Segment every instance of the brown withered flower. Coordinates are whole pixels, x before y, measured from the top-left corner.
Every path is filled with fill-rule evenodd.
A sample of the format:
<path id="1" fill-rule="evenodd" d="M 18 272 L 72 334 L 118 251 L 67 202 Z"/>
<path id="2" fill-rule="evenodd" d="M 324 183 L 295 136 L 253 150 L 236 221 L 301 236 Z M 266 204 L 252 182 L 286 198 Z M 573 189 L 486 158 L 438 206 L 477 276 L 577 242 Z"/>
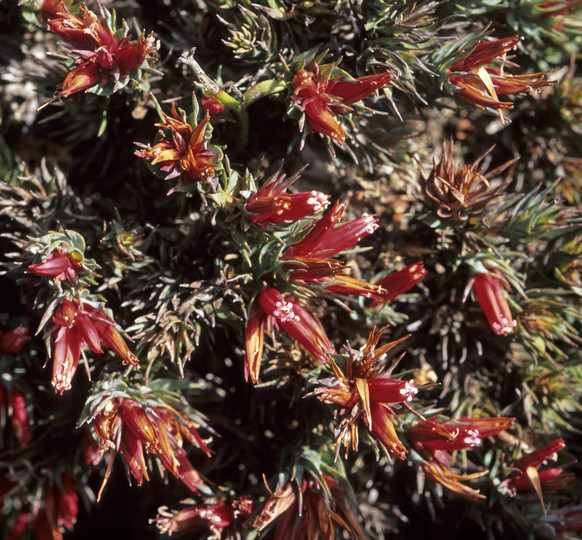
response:
<path id="1" fill-rule="evenodd" d="M 454 160 L 454 146 L 452 138 L 447 148 L 446 139 L 442 144 L 442 155 L 438 164 L 433 157 L 433 167 L 426 179 L 421 170 L 420 180 L 424 194 L 428 202 L 436 207 L 437 215 L 442 218 L 453 218 L 465 221 L 470 216 L 480 215 L 486 206 L 493 198 L 497 197 L 510 181 L 505 182 L 492 188 L 488 179 L 502 172 L 520 158 L 515 158 L 485 174 L 479 166 L 482 160 L 492 151 L 494 147 L 490 148 L 470 165 L 457 165 Z"/>

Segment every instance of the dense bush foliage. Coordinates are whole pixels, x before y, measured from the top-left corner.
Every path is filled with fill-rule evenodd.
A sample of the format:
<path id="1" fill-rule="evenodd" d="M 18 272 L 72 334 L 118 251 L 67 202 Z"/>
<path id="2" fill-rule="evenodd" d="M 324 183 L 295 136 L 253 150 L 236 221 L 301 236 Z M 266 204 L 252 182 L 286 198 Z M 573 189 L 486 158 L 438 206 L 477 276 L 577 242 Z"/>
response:
<path id="1" fill-rule="evenodd" d="M 449 1 L 365 0 L 212 0 L 144 1 L 4 0 L 0 6 L 0 247 L 0 497 L 3 539 L 164 538 L 176 532 L 188 538 L 558 539 L 579 537 L 582 530 L 580 466 L 582 375 L 580 348 L 582 245 L 580 202 L 582 156 L 581 2 L 526 0 Z"/>

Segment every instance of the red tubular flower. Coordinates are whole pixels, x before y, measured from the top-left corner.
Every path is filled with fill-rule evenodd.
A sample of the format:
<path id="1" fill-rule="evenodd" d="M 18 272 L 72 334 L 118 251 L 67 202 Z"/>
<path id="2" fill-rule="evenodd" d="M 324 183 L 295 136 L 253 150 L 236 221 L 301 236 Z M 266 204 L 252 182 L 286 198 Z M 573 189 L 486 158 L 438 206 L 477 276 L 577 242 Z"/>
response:
<path id="1" fill-rule="evenodd" d="M 519 40 L 518 35 L 507 38 L 479 43 L 467 56 L 454 62 L 449 68 L 449 82 L 461 90 L 455 94 L 459 97 L 482 107 L 486 107 L 499 110 L 502 119 L 501 110 L 513 109 L 512 102 L 503 102 L 498 99 L 498 95 L 513 94 L 529 92 L 544 86 L 550 86 L 554 83 L 544 80 L 545 72 L 522 75 L 510 75 L 500 69 L 486 66 L 516 47 Z"/>
<path id="2" fill-rule="evenodd" d="M 87 346 L 95 353 L 102 355 L 101 340 L 110 346 L 122 359 L 135 367 L 139 365 L 137 358 L 131 352 L 119 332 L 115 329 L 113 321 L 100 311 L 86 304 L 83 308 L 77 301 L 65 299 L 56 309 L 52 319 L 54 324 L 53 330 L 55 334 L 54 343 L 54 352 L 50 355 L 53 359 L 53 371 L 52 384 L 57 392 L 62 393 L 71 387 L 71 381 L 75 373 L 83 346 Z"/>
<path id="3" fill-rule="evenodd" d="M 146 451 L 151 452 L 160 450 L 159 437 L 159 433 L 150 420 L 148 413 L 140 404 L 132 400 L 126 399 L 121 402 L 119 409 L 119 415 L 123 418 L 124 426 L 127 426 L 133 433 L 144 445 Z"/>
<path id="4" fill-rule="evenodd" d="M 18 327 L 7 330 L 0 329 L 0 353 L 15 355 L 20 354 L 30 339 L 28 326 L 20 325 Z"/>
<path id="5" fill-rule="evenodd" d="M 518 494 L 530 493 L 536 490 L 536 483 L 538 482 L 544 492 L 549 492 L 565 490 L 569 490 L 574 479 L 573 475 L 569 474 L 563 474 L 563 468 L 549 468 L 541 471 L 537 471 L 534 477 L 538 480 L 531 479 L 527 471 L 512 478 L 509 485 L 513 493 Z"/>
<path id="6" fill-rule="evenodd" d="M 186 451 L 181 446 L 176 446 L 174 449 L 177 462 L 177 472 L 176 477 L 180 479 L 190 490 L 196 493 L 199 493 L 206 489 L 206 485 L 201 476 L 191 463 L 188 458 Z"/>
<path id="7" fill-rule="evenodd" d="M 369 424 L 369 428 L 372 433 L 384 447 L 388 453 L 395 456 L 399 459 L 404 460 L 408 451 L 398 438 L 391 416 L 394 412 L 384 404 L 371 402 L 370 405 L 370 416 L 365 419 L 366 423 Z M 404 398 L 400 401 L 406 401 Z"/>
<path id="8" fill-rule="evenodd" d="M 358 218 L 346 223 L 338 225 L 346 206 L 336 202 L 332 208 L 313 225 L 302 240 L 290 246 L 282 255 L 282 259 L 286 261 L 285 268 L 293 270 L 288 278 L 292 281 L 306 285 L 312 284 L 325 287 L 325 291 L 343 294 L 352 294 L 376 298 L 380 298 L 385 291 L 382 287 L 346 275 L 346 268 L 343 262 L 329 258 L 353 246 L 363 238 L 377 229 L 376 218 L 371 215 L 365 214 Z"/>
<path id="9" fill-rule="evenodd" d="M 214 176 L 218 165 L 214 162 L 215 156 L 213 152 L 206 149 L 206 142 L 205 131 L 210 118 L 206 117 L 194 128 L 186 122 L 184 116 L 180 115 L 173 103 L 172 108 L 173 118 L 164 113 L 165 122 L 155 125 L 171 132 L 168 138 L 161 138 L 159 142 L 152 147 L 136 143 L 145 149 L 134 152 L 137 156 L 151 161 L 152 165 L 162 164 L 161 171 L 167 173 L 165 179 L 179 178 L 185 186 L 196 182 L 209 183 Z"/>
<path id="10" fill-rule="evenodd" d="M 245 380 L 250 376 L 252 382 L 257 384 L 260 371 L 260 364 L 262 357 L 265 329 L 274 327 L 282 329 L 293 338 L 321 363 L 327 362 L 328 354 L 335 354 L 335 350 L 320 323 L 310 315 L 308 311 L 300 305 L 296 299 L 290 295 L 283 296 L 277 289 L 266 287 L 253 302 L 249 310 L 249 317 L 245 329 Z"/>
<path id="11" fill-rule="evenodd" d="M 515 418 L 493 417 L 491 418 L 461 418 L 456 421 L 459 423 L 439 423 L 433 420 L 425 420 L 417 422 L 408 432 L 408 438 L 415 445 L 416 449 L 433 455 L 436 451 L 455 451 L 480 446 L 482 439 L 505 430 L 513 424 Z"/>
<path id="12" fill-rule="evenodd" d="M 550 443 L 531 452 L 523 456 L 511 465 L 515 468 L 524 471 L 529 467 L 533 467 L 537 469 L 547 460 L 550 459 L 554 461 L 557 459 L 557 453 L 565 448 L 565 443 L 563 439 L 559 438 Z"/>
<path id="13" fill-rule="evenodd" d="M 119 446 L 119 452 L 125 461 L 132 475 L 136 480 L 138 485 L 142 485 L 144 479 L 149 482 L 149 477 L 144 452 L 144 446 L 141 440 L 137 437 L 135 433 L 130 430 L 123 430 Z"/>
<path id="14" fill-rule="evenodd" d="M 153 48 L 153 36 L 142 36 L 136 41 L 131 41 L 131 36 L 125 37 L 119 42 L 117 50 L 114 55 L 113 60 L 119 72 L 121 77 L 127 76 L 132 72 L 138 69 L 145 61 L 148 54 Z"/>
<path id="15" fill-rule="evenodd" d="M 295 75 L 292 82 L 294 91 L 291 98 L 305 113 L 308 122 L 312 129 L 330 137 L 341 145 L 345 138 L 345 134 L 335 115 L 347 114 L 353 110 L 349 106 L 363 99 L 376 90 L 385 86 L 391 81 L 391 75 L 387 73 L 366 76 L 351 80 L 344 80 L 345 76 L 330 78 L 334 65 L 325 66 L 323 75 L 318 64 L 314 62 L 313 72 L 301 68 Z"/>
<path id="16" fill-rule="evenodd" d="M 285 175 L 278 176 L 274 175 L 255 193 L 249 199 L 245 206 L 249 219 L 258 224 L 275 224 L 287 221 L 295 221 L 312 215 L 321 211 L 328 205 L 329 195 L 314 190 L 309 192 L 287 193 L 287 188 L 298 178 L 298 174 L 285 184 Z"/>
<path id="17" fill-rule="evenodd" d="M 312 317 L 310 313 L 291 295 L 284 296 L 274 288 L 265 287 L 258 296 L 258 304 L 267 318 L 269 324 L 280 327 L 293 338 L 321 363 L 327 362 L 328 355 L 335 354 L 335 349 L 318 321 Z"/>
<path id="18" fill-rule="evenodd" d="M 574 475 L 564 473 L 562 468 L 551 468 L 538 471 L 539 467 L 548 460 L 557 460 L 557 453 L 565 448 L 564 440 L 560 438 L 525 455 L 511 465 L 514 470 L 500 486 L 512 495 L 536 492 L 543 506 L 542 491 L 549 492 L 569 490 L 574 479 Z"/>
<path id="19" fill-rule="evenodd" d="M 284 254 L 284 260 L 303 259 L 327 259 L 353 246 L 378 228 L 377 220 L 373 215 L 365 214 L 358 218 L 342 224 L 339 224 L 347 205 L 336 202 L 330 210 L 315 223 L 304 238 L 286 250 Z"/>
<path id="20" fill-rule="evenodd" d="M 92 321 L 98 333 L 100 340 L 104 343 L 120 356 L 124 362 L 129 364 L 135 367 L 139 367 L 139 361 L 136 357 L 130 350 L 120 333 L 115 327 L 115 323 L 99 310 L 85 304 L 84 309 L 87 314 L 92 317 Z"/>
<path id="21" fill-rule="evenodd" d="M 11 418 L 15 436 L 21 447 L 25 447 L 30 442 L 31 436 L 29 426 L 29 422 L 25 397 L 22 391 L 13 384 L 12 384 L 10 393 L 11 395 L 12 417 Z"/>
<path id="22" fill-rule="evenodd" d="M 65 471 L 61 474 L 60 481 L 60 486 L 54 486 L 58 490 L 56 510 L 57 508 L 56 518 L 56 522 L 58 530 L 66 529 L 71 530 L 74 526 L 77 520 L 78 508 L 78 502 L 77 483 L 75 478 L 69 471 Z"/>
<path id="23" fill-rule="evenodd" d="M 320 98 L 313 98 L 302 105 L 302 108 L 305 112 L 309 125 L 316 131 L 335 140 L 341 146 L 345 139 L 345 132 L 328 106 Z"/>
<path id="24" fill-rule="evenodd" d="M 407 380 L 395 379 L 385 376 L 379 375 L 368 380 L 368 392 L 370 403 L 376 402 L 385 404 L 390 403 L 396 403 L 411 400 L 418 392 L 414 379 Z"/>
<path id="25" fill-rule="evenodd" d="M 392 78 L 389 72 L 376 74 L 360 77 L 352 81 L 347 81 L 342 77 L 330 78 L 327 88 L 327 91 L 335 97 L 339 97 L 344 105 L 351 105 L 362 100 L 375 91 L 388 85 Z"/>
<path id="26" fill-rule="evenodd" d="M 46 261 L 28 266 L 28 271 L 36 275 L 43 276 L 58 277 L 60 281 L 68 280 L 73 284 L 76 280 L 76 275 L 85 272 L 82 261 L 75 257 L 70 253 L 64 253 L 58 249 L 51 252 Z"/>
<path id="27" fill-rule="evenodd" d="M 382 301 L 374 300 L 370 301 L 370 307 L 377 307 L 384 303 L 392 301 L 409 290 L 421 281 L 428 273 L 425 269 L 422 262 L 417 262 L 399 271 L 391 273 L 373 283 L 387 290 L 382 296 Z"/>
<path id="28" fill-rule="evenodd" d="M 505 336 L 513 333 L 515 327 L 517 323 L 512 314 L 504 292 L 501 279 L 495 271 L 487 273 L 481 273 L 474 275 L 469 284 L 468 291 L 472 287 L 479 303 L 491 327 L 496 334 Z"/>
<path id="29" fill-rule="evenodd" d="M 169 511 L 166 506 L 159 508 L 157 517 L 153 520 L 161 533 L 171 535 L 176 532 L 206 533 L 210 532 L 212 538 L 223 538 L 238 537 L 245 522 L 248 518 L 252 511 L 252 500 L 246 496 L 220 500 L 208 498 L 205 502 L 189 506 L 179 511 Z"/>
<path id="30" fill-rule="evenodd" d="M 444 487 L 460 495 L 473 500 L 477 500 L 485 498 L 478 491 L 468 487 L 463 482 L 483 476 L 487 471 L 464 475 L 455 474 L 451 469 L 452 462 L 451 451 L 468 449 L 480 445 L 483 438 L 495 435 L 511 427 L 515 419 L 504 417 L 493 417 L 491 418 L 461 418 L 454 423 L 440 423 L 434 420 L 422 420 L 414 424 L 407 432 L 407 437 L 415 450 L 423 459 L 421 466 L 427 476 Z"/>
<path id="31" fill-rule="evenodd" d="M 43 497 L 44 506 L 39 509 L 34 519 L 34 538 L 52 540 L 58 540 L 62 539 L 65 530 L 72 530 L 77 520 L 78 508 L 77 482 L 70 472 L 64 470 L 57 482 L 53 482 L 47 483 L 44 488 Z"/>

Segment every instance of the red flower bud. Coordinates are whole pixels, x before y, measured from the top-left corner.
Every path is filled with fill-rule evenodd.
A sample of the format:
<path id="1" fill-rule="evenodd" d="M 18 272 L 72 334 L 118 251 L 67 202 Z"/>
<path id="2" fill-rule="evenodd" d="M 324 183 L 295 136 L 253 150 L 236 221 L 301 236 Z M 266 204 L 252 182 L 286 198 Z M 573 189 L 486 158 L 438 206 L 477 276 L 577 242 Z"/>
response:
<path id="1" fill-rule="evenodd" d="M 15 355 L 20 354 L 30 339 L 28 326 L 21 325 L 16 328 L 4 331 L 0 330 L 0 353 Z"/>

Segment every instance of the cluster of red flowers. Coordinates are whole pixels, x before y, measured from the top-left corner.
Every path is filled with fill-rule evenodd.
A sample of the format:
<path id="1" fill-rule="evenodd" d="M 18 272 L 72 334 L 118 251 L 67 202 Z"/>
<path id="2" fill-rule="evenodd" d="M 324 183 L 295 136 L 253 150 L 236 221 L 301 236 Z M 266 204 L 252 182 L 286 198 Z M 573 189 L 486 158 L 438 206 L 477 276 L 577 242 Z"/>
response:
<path id="1" fill-rule="evenodd" d="M 457 474 L 453 451 L 471 449 L 512 426 L 513 417 L 461 418 L 444 422 L 421 417 L 406 432 L 409 448 L 398 438 L 397 417 L 419 391 L 417 380 L 398 378 L 386 364 L 386 354 L 406 338 L 378 346 L 383 331 L 372 330 L 365 345 L 341 358 L 318 318 L 310 312 L 304 300 L 308 289 L 314 298 L 335 295 L 363 297 L 372 310 L 410 290 L 428 274 L 421 261 L 371 282 L 350 276 L 347 264 L 336 258 L 378 229 L 378 218 L 368 214 L 341 223 L 347 205 L 336 202 L 329 207 L 331 196 L 319 191 L 288 192 L 297 175 L 287 182 L 285 176 L 276 174 L 253 192 L 225 193 L 247 229 L 263 232 L 272 228 L 286 234 L 275 271 L 262 273 L 249 307 L 245 331 L 245 378 L 258 384 L 266 333 L 282 330 L 334 375 L 316 382 L 312 395 L 335 408 L 335 458 L 343 445 L 347 452 L 358 449 L 360 428 L 364 427 L 389 458 L 406 459 L 411 452 L 428 478 L 461 495 L 476 500 L 484 497 L 463 483 L 487 473 Z M 149 479 L 145 454 L 156 455 L 164 468 L 205 500 L 175 513 L 162 510 L 155 523 L 163 533 L 209 531 L 218 538 L 227 530 L 238 536 L 253 509 L 250 497 L 210 497 L 211 490 L 189 459 L 182 445 L 185 439 L 208 456 L 212 453 L 187 413 L 170 403 L 153 400 L 151 396 L 102 392 L 93 403 L 89 421 L 99 442 L 99 455 L 111 450 L 111 457 L 99 497 L 108 479 L 116 453 L 120 453 L 137 484 Z M 28 266 L 28 273 L 45 277 L 55 293 L 43 318 L 49 354 L 53 361 L 52 387 L 61 394 L 69 389 L 84 348 L 102 355 L 104 343 L 132 367 L 140 364 L 98 299 L 89 299 L 87 285 L 96 273 L 79 251 L 62 242 L 49 241 L 41 262 Z M 54 99 L 65 98 L 82 91 L 113 85 L 114 91 L 144 65 L 155 48 L 152 35 L 135 40 L 112 27 L 104 9 L 102 18 L 83 6 L 80 17 L 71 13 L 63 2 L 59 7 L 43 2 L 49 30 L 65 41 L 74 57 L 74 66 L 62 83 Z M 317 538 L 320 531 L 332 539 L 337 526 L 355 538 L 366 538 L 343 485 L 328 475 L 306 475 L 280 483 L 253 524 L 259 532 L 278 520 L 274 538 Z M 227 169 L 220 150 L 209 144 L 212 117 L 225 112 L 224 104 L 213 95 L 201 100 L 205 116 L 200 123 L 172 105 L 172 115 L 161 113 L 160 132 L 154 144 L 141 144 L 135 155 L 148 161 L 167 180 L 177 179 L 179 186 L 210 185 L 216 194 L 219 175 Z M 391 82 L 390 72 L 354 78 L 331 64 L 321 65 L 315 60 L 290 74 L 288 104 L 302 115 L 299 125 L 301 132 L 316 131 L 341 146 L 346 140 L 345 126 L 358 103 Z M 512 102 L 499 101 L 499 96 L 533 91 L 548 85 L 543 73 L 510 76 L 502 70 L 506 54 L 517 46 L 517 36 L 478 44 L 448 67 L 447 77 L 461 99 L 501 112 L 513 108 Z M 538 470 L 544 460 L 564 447 L 560 439 L 516 461 L 504 485 L 512 494 L 564 488 L 571 478 L 560 468 Z M 507 336 L 516 326 L 504 291 L 505 279 L 499 271 L 476 272 L 469 283 L 495 334 Z M 56 535 L 74 524 L 78 510 L 75 480 L 63 474 L 59 484 L 46 484 L 44 512 L 36 514 L 35 521 Z M 444 204 L 443 196 L 430 195 L 441 206 L 439 217 L 461 216 L 468 194 L 482 207 L 496 194 L 487 185 L 471 192 L 477 165 L 455 184 L 446 184 L 459 204 Z M 23 393 L 13 384 L 9 391 L 0 384 L 0 415 L 10 412 L 17 440 L 24 446 L 30 438 Z M 28 338 L 15 330 L 2 333 L 0 345 L 9 352 L 20 350 Z"/>
<path id="2" fill-rule="evenodd" d="M 331 258 L 348 249 L 377 229 L 375 216 L 365 215 L 342 224 L 339 223 L 345 210 L 345 204 L 336 203 L 320 219 L 310 221 L 298 233 L 301 239 L 295 243 L 290 242 L 281 255 L 282 268 L 286 273 L 286 279 L 290 286 L 297 285 L 311 287 L 317 292 L 333 293 L 347 295 L 363 296 L 376 300 L 376 305 L 392 300 L 418 283 L 426 274 L 421 263 L 415 263 L 399 273 L 384 278 L 381 283 L 374 284 L 349 276 L 344 262 Z M 285 295 L 273 287 L 265 286 L 250 306 L 245 335 L 246 348 L 245 373 L 254 382 L 258 382 L 265 330 L 280 327 L 300 344 L 321 363 L 326 363 L 335 350 L 321 325 L 299 302 L 293 294 Z M 309 192 L 309 198 L 303 193 L 296 193 L 294 199 L 289 196 L 285 215 L 290 215 L 293 210 L 292 201 L 298 205 L 293 214 L 305 217 L 314 209 L 312 199 L 327 200 L 323 194 Z M 271 221 L 280 204 L 277 200 L 273 200 L 274 208 L 267 206 L 267 197 L 262 197 L 260 190 L 258 196 L 250 201 L 254 210 L 252 218 L 254 222 Z M 321 208 L 318 201 L 314 208 Z M 268 216 L 264 221 L 261 216 Z"/>
<path id="3" fill-rule="evenodd" d="M 109 467 L 99 494 L 99 497 L 107 481 L 115 455 L 118 451 L 124 459 L 132 475 L 140 486 L 144 479 L 149 480 L 144 451 L 156 455 L 160 460 L 164 468 L 185 484 L 192 491 L 198 493 L 207 489 L 204 481 L 189 460 L 186 451 L 182 448 L 183 440 L 187 440 L 208 455 L 212 453 L 197 431 L 198 426 L 183 412 L 169 403 L 145 407 L 138 401 L 129 397 L 112 397 L 106 394 L 101 401 L 96 401 L 93 405 L 94 413 L 90 420 L 100 445 L 100 454 L 112 449 Z"/>
<path id="4" fill-rule="evenodd" d="M 41 329 L 50 319 L 51 323 L 45 332 L 49 354 L 53 361 L 53 370 L 52 383 L 56 392 L 62 393 L 70 388 L 72 379 L 77 369 L 83 348 L 87 347 L 96 354 L 103 354 L 102 343 L 106 344 L 120 356 L 124 363 L 128 363 L 137 368 L 139 361 L 130 350 L 112 318 L 96 307 L 94 302 L 82 300 L 85 282 L 80 282 L 79 275 L 86 275 L 89 279 L 92 273 L 91 268 L 95 266 L 91 261 L 87 261 L 80 252 L 61 240 L 55 248 L 50 235 L 47 240 L 48 246 L 44 261 L 27 267 L 31 274 L 53 278 L 51 282 L 58 292 L 44 315 Z M 68 291 L 63 291 L 61 281 L 68 283 Z"/>
<path id="5" fill-rule="evenodd" d="M 76 56 L 74 69 L 67 74 L 56 97 L 63 98 L 98 85 L 102 87 L 113 81 L 114 89 L 134 72 L 144 65 L 150 54 L 155 48 L 154 39 L 151 33 L 147 38 L 143 35 L 137 40 L 132 40 L 130 35 L 120 38 L 119 32 L 105 23 L 93 12 L 85 7 L 80 6 L 81 16 L 76 16 L 69 11 L 65 3 L 61 2 L 57 9 L 50 4 L 42 11 L 48 20 L 48 29 L 66 42 Z M 111 21 L 111 16 L 101 7 L 103 17 Z"/>

